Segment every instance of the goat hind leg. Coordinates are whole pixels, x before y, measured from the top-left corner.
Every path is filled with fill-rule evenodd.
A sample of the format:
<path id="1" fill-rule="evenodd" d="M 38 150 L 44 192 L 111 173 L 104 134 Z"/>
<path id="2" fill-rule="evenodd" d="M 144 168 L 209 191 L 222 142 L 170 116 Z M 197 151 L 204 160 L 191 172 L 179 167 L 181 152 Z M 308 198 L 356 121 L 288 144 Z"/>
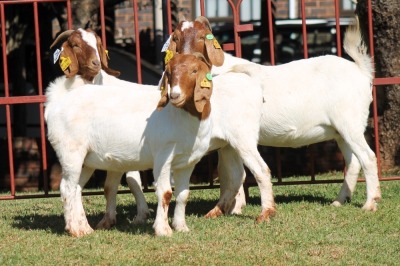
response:
<path id="1" fill-rule="evenodd" d="M 353 194 L 355 190 L 361 166 L 357 158 L 353 153 L 351 149 L 347 143 L 341 138 L 336 140 L 344 158 L 346 165 L 346 172 L 342 186 L 340 191 L 336 199 L 331 205 L 338 207 L 342 205 L 347 201 L 350 201 Z"/>
<path id="2" fill-rule="evenodd" d="M 214 218 L 224 214 L 240 214 L 244 205 L 246 204 L 245 197 L 242 185 L 245 177 L 245 172 L 242 160 L 235 150 L 230 146 L 226 146 L 218 151 L 218 173 L 220 181 L 220 198 L 216 206 L 206 214 L 205 218 Z"/>
<path id="3" fill-rule="evenodd" d="M 131 192 L 134 196 L 136 202 L 137 208 L 137 214 L 134 219 L 133 223 L 136 224 L 140 224 L 145 223 L 150 214 L 149 208 L 143 193 L 142 189 L 142 185 L 140 177 L 140 173 L 137 171 L 131 171 L 126 173 L 126 180 Z"/>
<path id="4" fill-rule="evenodd" d="M 109 229 L 116 224 L 116 200 L 118 188 L 122 175 L 123 174 L 119 172 L 107 171 L 107 175 L 104 187 L 104 193 L 106 200 L 106 211 L 101 221 L 96 225 L 96 229 Z"/>
<path id="5" fill-rule="evenodd" d="M 375 211 L 377 210 L 377 204 L 381 199 L 381 194 L 379 181 L 378 176 L 378 172 L 376 156 L 367 143 L 362 133 L 357 135 L 353 132 L 350 133 L 354 134 L 346 140 L 354 154 L 356 155 L 360 163 L 364 173 L 366 181 L 367 189 L 367 198 L 366 202 L 363 207 L 364 210 Z"/>
<path id="6" fill-rule="evenodd" d="M 259 216 L 257 217 L 256 222 L 260 223 L 264 221 L 269 221 L 269 218 L 274 216 L 276 212 L 276 208 L 273 194 L 271 178 L 271 174 L 269 169 L 267 165 L 262 158 L 257 149 L 257 145 L 253 149 L 249 149 L 245 151 L 239 150 L 240 153 L 245 165 L 247 166 L 254 176 L 257 182 L 260 191 L 262 210 Z"/>

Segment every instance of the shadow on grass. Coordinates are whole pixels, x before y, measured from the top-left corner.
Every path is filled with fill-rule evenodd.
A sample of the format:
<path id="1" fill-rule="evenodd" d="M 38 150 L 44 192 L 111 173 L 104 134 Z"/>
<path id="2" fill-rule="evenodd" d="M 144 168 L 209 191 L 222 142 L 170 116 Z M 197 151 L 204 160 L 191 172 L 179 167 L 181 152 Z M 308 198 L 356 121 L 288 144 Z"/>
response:
<path id="1" fill-rule="evenodd" d="M 156 203 L 149 203 L 149 207 L 152 211 L 150 216 L 145 224 L 133 224 L 132 222 L 136 214 L 136 204 L 128 205 L 117 205 L 117 223 L 113 230 L 136 235 L 141 234 L 154 234 L 153 225 L 156 213 L 157 205 Z M 57 235 L 62 235 L 66 234 L 64 229 L 65 225 L 63 214 L 57 215 L 46 215 L 34 214 L 32 215 L 19 215 L 14 217 L 13 227 L 28 231 L 33 230 L 41 230 L 48 231 Z M 195 215 L 203 218 L 216 204 L 218 200 L 207 200 L 195 198 L 191 201 L 189 197 L 189 201 L 186 208 L 186 216 Z M 329 205 L 332 200 L 327 198 L 314 196 L 305 194 L 305 195 L 286 196 L 280 195 L 276 196 L 275 200 L 278 205 L 283 203 L 302 202 L 318 203 L 322 205 Z M 103 216 L 103 212 L 86 215 L 90 225 L 94 228 Z M 261 200 L 259 196 L 254 196 L 249 198 L 247 205 L 261 205 Z M 171 221 L 175 207 L 175 201 L 173 200 L 170 205 L 169 210 L 169 219 Z M 254 219 L 255 217 L 248 215 L 234 215 L 241 219 Z"/>

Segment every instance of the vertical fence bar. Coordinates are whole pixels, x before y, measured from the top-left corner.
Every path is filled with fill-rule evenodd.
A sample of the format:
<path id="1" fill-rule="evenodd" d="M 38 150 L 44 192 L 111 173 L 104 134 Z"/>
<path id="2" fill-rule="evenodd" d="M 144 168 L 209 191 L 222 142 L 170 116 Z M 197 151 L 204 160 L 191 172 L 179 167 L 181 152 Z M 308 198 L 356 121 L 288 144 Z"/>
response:
<path id="1" fill-rule="evenodd" d="M 104 0 L 99 0 L 100 19 L 101 31 L 101 35 L 102 43 L 104 47 L 104 49 L 107 49 L 106 34 L 105 16 L 105 13 Z"/>
<path id="2" fill-rule="evenodd" d="M 336 29 L 337 53 L 337 55 L 341 57 L 342 55 L 341 37 L 340 24 L 340 15 L 339 0 L 334 0 L 335 10 Z"/>
<path id="3" fill-rule="evenodd" d="M 34 19 L 35 37 L 36 59 L 37 71 L 38 87 L 38 91 L 39 95 L 43 95 L 42 67 L 41 63 L 40 38 L 38 11 L 38 3 L 34 1 Z M 48 184 L 47 165 L 46 142 L 45 132 L 44 117 L 44 104 L 39 102 L 40 123 L 41 153 L 43 173 L 43 187 L 45 195 L 49 194 L 48 193 Z"/>
<path id="4" fill-rule="evenodd" d="M 137 71 L 138 83 L 141 84 L 142 84 L 142 73 L 141 62 L 140 45 L 139 26 L 138 18 L 139 16 L 137 2 L 137 0 L 133 0 L 134 20 L 135 37 L 136 59 Z"/>
<path id="5" fill-rule="evenodd" d="M 275 65 L 275 49 L 274 38 L 273 26 L 272 13 L 272 0 L 268 0 L 267 3 L 267 11 L 268 21 L 269 35 L 270 53 L 271 65 Z"/>
<path id="6" fill-rule="evenodd" d="M 6 121 L 7 141 L 9 161 L 10 185 L 11 197 L 15 197 L 15 181 L 13 157 L 12 133 L 11 122 L 11 115 L 10 104 L 6 104 Z M 5 93 L 5 97 L 9 97 L 9 88 L 8 71 L 7 52 L 6 31 L 5 12 L 5 8 L 4 4 L 0 3 L 1 21 L 2 46 L 3 65 L 4 83 Z"/>
<path id="7" fill-rule="evenodd" d="M 303 46 L 304 58 L 308 58 L 308 53 L 307 38 L 306 21 L 306 13 L 305 4 L 305 0 L 301 0 L 301 10 L 302 28 Z"/>

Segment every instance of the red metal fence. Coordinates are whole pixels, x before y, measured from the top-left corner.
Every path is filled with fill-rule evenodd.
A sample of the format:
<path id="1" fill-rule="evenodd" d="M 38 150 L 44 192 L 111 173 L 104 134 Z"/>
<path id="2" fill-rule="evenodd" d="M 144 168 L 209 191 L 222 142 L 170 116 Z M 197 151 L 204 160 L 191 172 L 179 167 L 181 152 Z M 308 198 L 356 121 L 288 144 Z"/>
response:
<path id="1" fill-rule="evenodd" d="M 67 11 L 68 28 L 72 27 L 71 0 L 20 0 L 6 1 L 0 0 L 1 38 L 4 89 L 4 95 L 0 95 L 0 108 L 4 108 L 5 120 L 6 149 L 8 161 L 0 163 L 4 166 L 7 162 L 9 170 L 9 194 L 0 196 L 0 199 L 10 199 L 57 196 L 57 193 L 51 193 L 48 184 L 49 179 L 48 158 L 48 144 L 46 144 L 46 127 L 43 115 L 45 98 L 42 77 L 41 50 L 41 34 L 39 24 L 40 19 L 38 10 L 38 6 L 47 3 L 64 3 Z M 28 4 L 33 6 L 34 40 L 35 54 L 38 94 L 34 95 L 16 96 L 11 94 L 11 89 L 9 85 L 9 67 L 12 62 L 7 62 L 7 28 L 5 8 L 9 5 L 21 5 Z M 13 148 L 13 131 L 11 107 L 17 105 L 27 105 L 32 104 L 39 110 L 40 122 L 40 139 L 39 144 L 41 176 L 43 185 L 43 191 L 31 194 L 18 195 L 16 190 L 14 157 Z M 241 33 L 253 30 L 253 24 L 240 24 L 240 8 L 242 1 L 227 0 L 232 12 L 233 19 L 234 43 L 227 43 L 223 45 L 224 50 L 235 52 L 236 56 L 241 57 L 242 53 L 241 46 Z M 376 86 L 394 84 L 400 84 L 400 77 L 383 77 L 373 79 L 373 115 L 375 139 L 374 147 L 378 160 L 378 165 L 380 170 L 380 153 L 378 127 L 378 118 L 376 100 Z M 138 17 L 140 13 L 137 0 L 132 0 L 134 19 L 132 27 L 135 27 L 135 48 L 137 71 L 137 82 L 142 84 L 142 65 L 140 45 L 140 36 L 138 26 Z M 294 184 L 306 184 L 341 182 L 343 180 L 316 180 L 314 172 L 311 167 L 311 177 L 310 181 L 288 182 L 283 181 L 281 174 L 280 151 L 278 148 L 276 155 L 278 181 L 275 185 Z M 267 0 L 266 5 L 269 29 L 268 34 L 271 64 L 275 65 L 274 36 L 272 27 L 272 0 Z M 104 9 L 104 0 L 99 0 L 100 8 L 101 36 L 104 44 L 107 45 Z M 307 31 L 306 16 L 301 16 L 302 23 L 304 58 L 308 57 Z M 341 31 L 339 23 L 336 23 L 337 56 L 342 56 L 341 43 Z M 172 26 L 170 10 L 170 1 L 166 1 L 168 24 L 168 32 L 172 32 Z M 369 0 L 369 36 L 373 36 L 372 27 L 372 15 L 371 4 Z M 336 22 L 340 19 L 339 0 L 331 0 L 334 1 Z M 201 14 L 206 16 L 205 7 L 206 1 L 199 0 Z M 371 57 L 375 55 L 372 37 L 369 41 Z M 380 180 L 400 180 L 397 176 L 383 178 L 379 172 Z M 306 9 L 305 0 L 301 0 L 301 14 L 305 14 Z M 211 180 L 209 185 L 196 188 L 208 188 L 215 187 Z M 146 183 L 144 188 L 149 189 Z"/>

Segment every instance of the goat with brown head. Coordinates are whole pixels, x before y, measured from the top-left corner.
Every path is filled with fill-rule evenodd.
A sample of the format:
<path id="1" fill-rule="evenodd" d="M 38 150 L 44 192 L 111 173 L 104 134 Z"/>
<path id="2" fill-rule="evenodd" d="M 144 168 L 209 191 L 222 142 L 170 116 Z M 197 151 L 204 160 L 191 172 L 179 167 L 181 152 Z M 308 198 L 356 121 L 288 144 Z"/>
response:
<path id="1" fill-rule="evenodd" d="M 221 66 L 224 61 L 224 53 L 220 45 L 212 33 L 211 26 L 208 19 L 203 16 L 199 16 L 194 22 L 183 20 L 181 20 L 175 30 L 172 34 L 169 41 L 170 41 L 168 49 L 174 53 L 185 54 L 190 54 L 196 52 L 203 54 L 207 61 L 211 64 L 217 66 Z"/>
<path id="2" fill-rule="evenodd" d="M 107 73 L 114 76 L 119 76 L 120 73 L 108 67 L 108 59 L 107 52 L 102 45 L 100 37 L 93 31 L 89 29 L 83 30 L 82 28 L 77 30 L 68 30 L 60 34 L 53 43 L 50 48 L 55 47 L 58 43 L 63 42 L 61 46 L 61 51 L 59 55 L 59 62 L 61 69 L 68 79 L 78 74 L 85 80 L 92 81 L 97 74 L 99 74 L 102 68 Z"/>
<path id="3" fill-rule="evenodd" d="M 157 106 L 159 110 L 163 108 L 169 102 L 178 108 L 182 108 L 191 114 L 198 117 L 203 120 L 209 116 L 211 109 L 210 100 L 212 92 L 212 84 L 211 67 L 207 62 L 203 55 L 199 53 L 195 53 L 193 54 L 176 54 L 167 64 L 163 75 L 160 84 L 162 92 L 161 99 Z"/>

